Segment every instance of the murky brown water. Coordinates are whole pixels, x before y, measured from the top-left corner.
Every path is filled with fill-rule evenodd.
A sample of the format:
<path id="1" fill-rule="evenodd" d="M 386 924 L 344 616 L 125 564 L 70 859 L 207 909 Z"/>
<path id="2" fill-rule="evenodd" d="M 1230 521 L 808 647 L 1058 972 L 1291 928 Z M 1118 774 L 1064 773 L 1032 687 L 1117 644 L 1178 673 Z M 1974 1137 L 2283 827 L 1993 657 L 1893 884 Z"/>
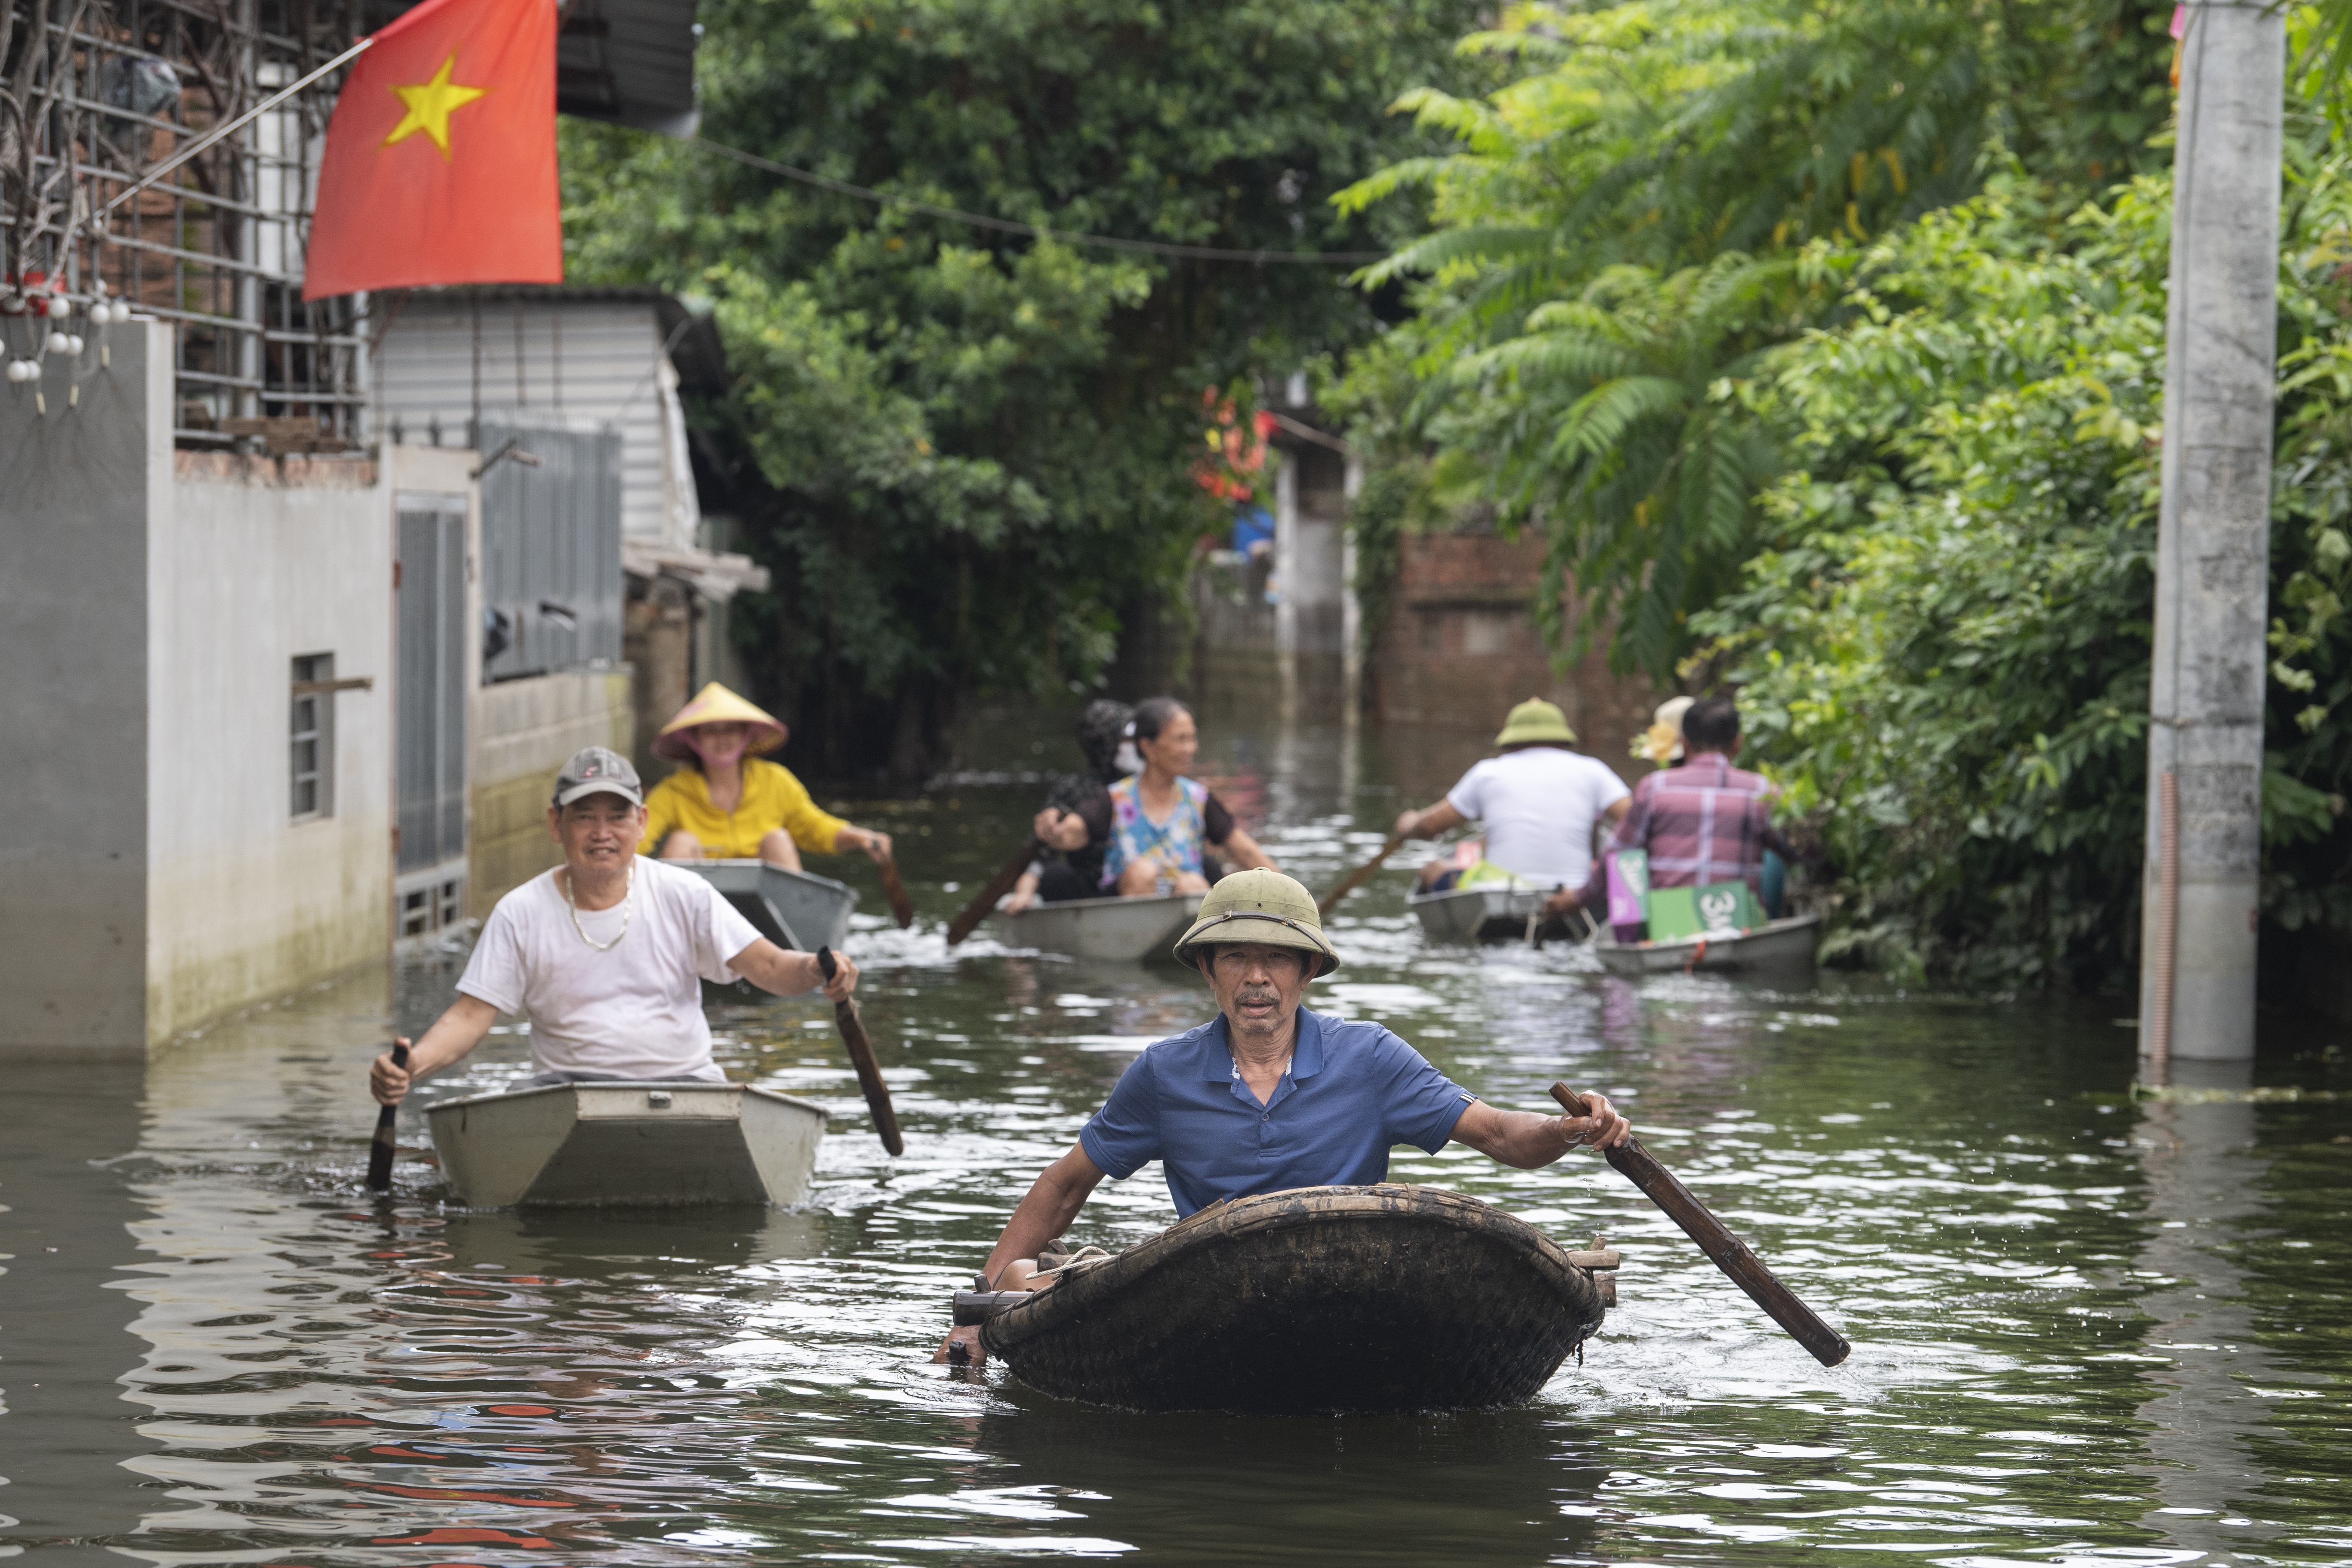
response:
<path id="1" fill-rule="evenodd" d="M 2132 1040 L 2110 1003 L 1905 996 L 1852 977 L 1796 995 L 1684 978 L 1620 983 L 1572 951 L 1433 951 L 1420 941 L 1391 875 L 1337 921 L 1348 965 L 1317 1005 L 1387 1021 L 1495 1101 L 1539 1109 L 1556 1076 L 1622 1096 L 1654 1149 L 1857 1344 L 1849 1365 L 1826 1373 L 1776 1331 L 1645 1200 L 1595 1159 L 1511 1173 L 1463 1150 L 1399 1155 L 1393 1174 L 1477 1194 L 1576 1241 L 1601 1230 L 1626 1250 L 1622 1306 L 1586 1353 L 1524 1409 L 1435 1418 L 1299 1421 L 1128 1416 L 1068 1405 L 929 1365 L 947 1303 L 1036 1170 L 1066 1145 L 1139 1043 L 1204 1017 L 1200 986 L 1178 971 L 1083 964 L 941 942 L 943 920 L 1012 840 L 1034 789 L 971 784 L 863 811 L 896 828 L 924 919 L 911 934 L 866 922 L 865 1001 L 908 1140 L 895 1162 L 875 1142 L 824 1009 L 790 1000 L 718 1015 L 730 1073 L 818 1099 L 835 1112 L 811 1205 L 777 1215 L 478 1215 L 446 1207 L 430 1165 L 410 1163 L 390 1205 L 362 1202 L 363 1064 L 386 1028 L 385 980 L 364 976 L 232 1021 L 136 1068 L 6 1066 L 11 1124 L 0 1145 L 0 1556 L 182 1564 L 970 1563 L 1097 1554 L 1175 1562 L 1928 1563 L 2333 1563 L 2352 1560 L 2352 1102 L 2144 1104 L 2126 1098 Z M 1211 749 L 1286 865 L 1323 884 L 1371 847 L 1400 800 L 1384 780 L 1437 771 L 1420 743 L 1349 754 L 1337 734 L 1237 739 L 1212 729 Z M 1115 1247 L 1170 1222 L 1166 1191 L 1150 1173 L 1100 1192 L 1077 1234 Z M 2352 1087 L 2325 1035 L 2283 1018 L 2258 1080 L 2334 1093 Z M 394 1010 L 413 1031 L 447 999 L 453 960 L 404 968 Z M 480 1090 L 523 1071 L 520 1037 L 501 1035 L 436 1093 Z"/>

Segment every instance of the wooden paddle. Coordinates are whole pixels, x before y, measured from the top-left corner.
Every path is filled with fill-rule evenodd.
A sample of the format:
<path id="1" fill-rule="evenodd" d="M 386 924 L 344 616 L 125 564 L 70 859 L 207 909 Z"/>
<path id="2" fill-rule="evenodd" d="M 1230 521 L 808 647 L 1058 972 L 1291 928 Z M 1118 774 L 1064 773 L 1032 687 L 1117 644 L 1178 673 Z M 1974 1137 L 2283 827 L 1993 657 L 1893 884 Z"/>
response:
<path id="1" fill-rule="evenodd" d="M 1824 1366 L 1837 1366 L 1851 1354 L 1851 1344 L 1801 1301 L 1672 1174 L 1633 1137 L 1603 1152 L 1608 1162 L 1661 1207 L 1700 1247 L 1712 1261 Z M 1561 1082 L 1552 1085 L 1550 1095 L 1575 1117 L 1588 1114 L 1582 1096 Z"/>
<path id="2" fill-rule="evenodd" d="M 888 1152 L 895 1156 L 903 1153 L 904 1144 L 889 1094 L 854 999 L 845 999 L 835 1004 L 837 1027 L 856 1069 L 877 1134 Z M 836 959 L 828 946 L 820 946 L 815 954 L 825 981 L 830 983 L 837 972 Z"/>
<path id="3" fill-rule="evenodd" d="M 1405 840 L 1402 835 L 1391 835 L 1376 856 L 1353 872 L 1318 904 L 1318 916 L 1328 915 L 1336 905 L 1355 890 L 1376 871 Z"/>
<path id="4" fill-rule="evenodd" d="M 946 942 L 951 948 L 966 939 L 1003 897 L 1011 890 L 1027 867 L 1045 847 L 1034 836 L 1020 850 L 1002 866 L 975 897 L 956 917 L 948 929 Z"/>
<path id="5" fill-rule="evenodd" d="M 391 1175 L 396 1150 L 396 1105 L 381 1105 L 372 1144 L 366 1183 L 367 1189 L 380 1194 L 388 1192 L 391 1185 Z M 409 1047 L 396 1041 L 391 1049 L 394 1066 L 404 1069 L 409 1062 Z"/>
<path id="6" fill-rule="evenodd" d="M 893 857 L 886 855 L 877 863 L 883 887 L 898 926 L 901 929 L 908 929 L 913 922 L 914 911 L 911 900 L 901 879 Z"/>

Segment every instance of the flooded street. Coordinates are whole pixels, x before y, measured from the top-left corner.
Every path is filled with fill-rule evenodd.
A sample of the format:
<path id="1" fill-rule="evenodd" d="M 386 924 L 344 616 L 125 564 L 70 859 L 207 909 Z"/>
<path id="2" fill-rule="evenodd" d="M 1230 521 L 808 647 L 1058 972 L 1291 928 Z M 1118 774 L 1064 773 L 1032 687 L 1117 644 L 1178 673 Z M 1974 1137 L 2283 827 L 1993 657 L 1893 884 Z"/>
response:
<path id="1" fill-rule="evenodd" d="M 1344 968 L 1307 1005 L 1389 1023 L 1457 1080 L 1502 1106 L 1544 1110 L 1554 1079 L 1618 1098 L 1652 1149 L 1856 1347 L 1844 1367 L 1821 1370 L 1624 1180 L 1588 1153 L 1527 1173 L 1461 1149 L 1399 1152 L 1391 1176 L 1475 1194 L 1577 1245 L 1602 1234 L 1627 1258 L 1605 1329 L 1526 1407 L 1431 1418 L 1291 1420 L 1123 1415 L 1058 1403 L 927 1360 L 1000 1224 L 1145 1043 L 1207 1018 L 1204 987 L 1175 968 L 1089 964 L 1008 951 L 983 934 L 950 955 L 944 923 L 1020 837 L 1041 785 L 981 780 L 858 810 L 895 836 L 920 919 L 901 933 L 862 874 L 861 999 L 907 1133 L 902 1159 L 878 1147 L 827 1008 L 812 997 L 713 1010 L 729 1076 L 815 1099 L 833 1114 L 811 1202 L 792 1213 L 470 1214 L 446 1205 L 417 1106 L 523 1076 L 526 1037 L 508 1031 L 412 1102 L 394 1201 L 365 1201 L 365 1064 L 386 1033 L 385 977 L 367 973 L 232 1020 L 138 1067 L 10 1065 L 12 1126 L 0 1152 L 0 1556 L 166 1564 L 960 1563 L 1077 1556 L 1254 1563 L 2317 1563 L 2352 1560 L 2352 1107 L 2338 1037 L 2312 1020 L 2273 1017 L 2252 1082 L 2284 1094 L 2134 1101 L 2127 1001 L 1905 995 L 1870 976 L 1831 974 L 1801 994 L 1700 978 L 1611 979 L 1581 951 L 1428 947 L 1390 870 L 1334 917 Z M 1241 738 L 1212 722 L 1202 763 L 1286 869 L 1321 888 L 1373 851 L 1399 806 L 1433 800 L 1465 756 L 1332 732 Z M 1174 1218 L 1156 1166 L 1098 1191 L 1073 1238 L 1118 1247 Z M 414 1035 L 447 1002 L 457 958 L 404 965 L 392 1010 Z"/>

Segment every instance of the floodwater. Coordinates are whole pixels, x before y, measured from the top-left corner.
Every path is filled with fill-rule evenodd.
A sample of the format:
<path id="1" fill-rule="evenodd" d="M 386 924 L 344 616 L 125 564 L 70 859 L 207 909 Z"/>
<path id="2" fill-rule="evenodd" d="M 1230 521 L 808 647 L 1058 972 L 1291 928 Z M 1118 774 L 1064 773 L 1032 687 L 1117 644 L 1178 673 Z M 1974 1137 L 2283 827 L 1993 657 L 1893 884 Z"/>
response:
<path id="1" fill-rule="evenodd" d="M 1856 1345 L 1849 1364 L 1824 1372 L 1771 1325 L 1628 1184 L 1590 1154 L 1534 1173 L 1506 1171 L 1465 1150 L 1400 1152 L 1393 1176 L 1477 1194 L 1577 1244 L 1600 1232 L 1625 1251 L 1621 1309 L 1526 1407 L 1414 1419 L 1150 1418 L 1066 1405 L 928 1362 L 949 1305 L 1037 1169 L 1067 1145 L 1139 1045 L 1203 1017 L 1202 988 L 1178 970 L 1090 965 L 941 940 L 945 918 L 1017 837 L 1036 786 L 971 779 L 858 812 L 896 830 L 922 919 L 906 934 L 860 917 L 865 1009 L 908 1133 L 903 1159 L 880 1151 L 824 1007 L 796 999 L 717 1013 L 729 1073 L 819 1100 L 834 1113 L 812 1202 L 779 1214 L 473 1214 L 447 1205 L 414 1114 L 394 1199 L 364 1201 L 364 1067 L 393 1014 L 414 1033 L 446 1001 L 453 957 L 352 979 L 226 1022 L 139 1067 L 11 1065 L 0 1177 L 0 1557 L 167 1564 L 957 1563 L 1087 1557 L 1251 1563 L 2319 1563 L 2352 1558 L 2352 1081 L 2327 1026 L 2281 1016 L 2257 1068 L 2187 1102 L 2132 1099 L 2132 1037 L 2112 1001 L 1905 995 L 1862 975 L 1790 994 L 1682 976 L 1626 984 L 1571 949 L 1432 950 L 1386 874 L 1335 922 L 1348 964 L 1314 1005 L 1391 1023 L 1456 1079 L 1499 1103 L 1542 1110 L 1554 1078 L 1618 1096 L 1655 1151 Z M 1206 760 L 1284 864 L 1322 885 L 1371 849 L 1397 806 L 1430 798 L 1465 748 L 1406 736 L 1238 735 L 1213 725 Z M 1101 1190 L 1074 1235 L 1115 1247 L 1172 1219 L 1155 1170 Z M 501 1033 L 435 1093 L 477 1092 L 524 1072 L 524 1037 Z"/>

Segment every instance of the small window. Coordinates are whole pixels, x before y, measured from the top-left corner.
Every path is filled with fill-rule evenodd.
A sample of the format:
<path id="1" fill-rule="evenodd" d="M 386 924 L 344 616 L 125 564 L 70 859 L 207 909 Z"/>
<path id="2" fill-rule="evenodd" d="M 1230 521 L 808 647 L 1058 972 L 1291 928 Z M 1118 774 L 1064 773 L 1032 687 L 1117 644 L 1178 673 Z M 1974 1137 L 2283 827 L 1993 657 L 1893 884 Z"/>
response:
<path id="1" fill-rule="evenodd" d="M 294 657 L 292 663 L 292 691 L 290 715 L 290 816 L 298 821 L 332 815 L 334 737 L 331 686 L 334 680 L 334 656 L 330 653 Z"/>

